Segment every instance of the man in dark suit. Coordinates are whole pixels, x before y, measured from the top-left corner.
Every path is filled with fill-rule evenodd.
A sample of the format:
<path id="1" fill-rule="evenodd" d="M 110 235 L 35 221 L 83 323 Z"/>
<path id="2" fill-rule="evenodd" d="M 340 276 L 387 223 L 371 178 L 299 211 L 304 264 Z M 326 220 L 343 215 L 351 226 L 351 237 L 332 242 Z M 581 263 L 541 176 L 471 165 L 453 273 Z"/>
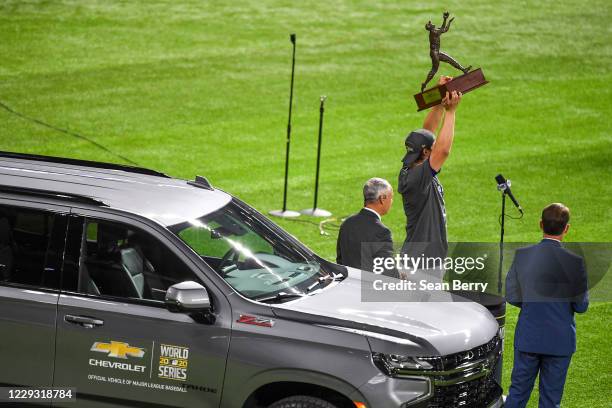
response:
<path id="1" fill-rule="evenodd" d="M 364 202 L 364 208 L 358 213 L 347 218 L 341 225 L 337 242 L 337 263 L 348 266 L 368 271 L 374 271 L 374 258 L 382 258 L 393 257 L 393 249 L 392 232 L 381 222 L 381 217 L 390 211 L 393 201 L 393 189 L 389 182 L 380 178 L 372 178 L 366 182 L 363 188 Z M 398 272 L 394 269 L 386 270 L 383 274 L 396 277 Z"/>
<path id="2" fill-rule="evenodd" d="M 543 239 L 539 244 L 517 250 L 513 263 L 506 279 L 506 296 L 509 303 L 521 309 L 516 329 L 514 342 L 515 358 L 509 394 L 505 404 L 506 408 L 525 407 L 529 399 L 536 377 L 539 373 L 540 408 L 560 407 L 564 385 L 572 354 L 576 351 L 576 329 L 574 313 L 585 313 L 588 307 L 588 296 L 587 277 L 584 260 L 561 246 L 561 242 L 568 231 L 570 214 L 569 209 L 562 204 L 555 203 L 548 206 L 543 210 L 540 225 L 544 234 Z"/>

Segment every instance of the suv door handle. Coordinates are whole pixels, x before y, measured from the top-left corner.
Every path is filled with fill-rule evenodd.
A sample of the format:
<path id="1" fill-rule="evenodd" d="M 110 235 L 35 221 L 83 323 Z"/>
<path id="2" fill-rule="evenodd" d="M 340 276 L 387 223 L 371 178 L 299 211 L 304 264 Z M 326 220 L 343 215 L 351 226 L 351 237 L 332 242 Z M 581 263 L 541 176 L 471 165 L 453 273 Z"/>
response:
<path id="1" fill-rule="evenodd" d="M 65 315 L 64 320 L 69 323 L 79 325 L 85 328 L 89 328 L 89 329 L 100 326 L 104 324 L 103 320 L 83 316 Z"/>

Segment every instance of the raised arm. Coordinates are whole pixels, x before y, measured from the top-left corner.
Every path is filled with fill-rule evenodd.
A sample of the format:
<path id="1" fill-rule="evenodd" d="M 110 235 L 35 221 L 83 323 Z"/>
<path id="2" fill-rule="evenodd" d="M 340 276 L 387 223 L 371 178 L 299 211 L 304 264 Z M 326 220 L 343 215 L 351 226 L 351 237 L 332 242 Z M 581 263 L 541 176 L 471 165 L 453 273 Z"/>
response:
<path id="1" fill-rule="evenodd" d="M 448 24 L 442 27 L 442 32 L 447 32 L 450 28 L 450 26 L 451 24 L 454 19 L 454 17 L 452 18 L 448 21 Z"/>
<path id="2" fill-rule="evenodd" d="M 442 32 L 444 31 L 446 26 L 447 20 L 449 16 L 450 15 L 448 11 L 447 11 L 443 13 L 443 22 L 440 28 Z"/>
<path id="3" fill-rule="evenodd" d="M 442 118 L 444 114 L 444 107 L 441 105 L 437 105 L 432 107 L 428 113 L 424 121 L 423 128 L 428 130 L 435 134 L 440 124 Z"/>
<path id="4" fill-rule="evenodd" d="M 444 114 L 444 107 L 441 105 L 436 105 L 429 111 L 424 121 L 423 128 L 430 130 L 433 134 L 438 130 L 440 123 Z M 438 85 L 443 85 L 453 79 L 449 76 L 441 76 L 438 82 Z"/>
<path id="5" fill-rule="evenodd" d="M 429 161 L 431 168 L 435 171 L 439 171 L 450 154 L 451 149 L 454 137 L 455 113 L 461 98 L 462 94 L 453 90 L 451 94 L 447 93 L 442 103 L 444 107 L 445 111 L 443 124 L 438 136 L 433 146 Z"/>

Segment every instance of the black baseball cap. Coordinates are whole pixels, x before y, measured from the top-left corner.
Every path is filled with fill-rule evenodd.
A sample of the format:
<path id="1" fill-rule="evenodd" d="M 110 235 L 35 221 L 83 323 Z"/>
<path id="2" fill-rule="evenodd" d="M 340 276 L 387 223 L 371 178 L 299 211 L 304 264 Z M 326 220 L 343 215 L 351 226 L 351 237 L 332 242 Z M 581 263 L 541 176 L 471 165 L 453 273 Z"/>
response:
<path id="1" fill-rule="evenodd" d="M 405 139 L 405 145 L 407 152 L 402 160 L 405 165 L 409 165 L 418 159 L 421 155 L 423 148 L 431 148 L 435 140 L 435 135 L 430 131 L 426 129 L 418 129 L 411 132 Z"/>

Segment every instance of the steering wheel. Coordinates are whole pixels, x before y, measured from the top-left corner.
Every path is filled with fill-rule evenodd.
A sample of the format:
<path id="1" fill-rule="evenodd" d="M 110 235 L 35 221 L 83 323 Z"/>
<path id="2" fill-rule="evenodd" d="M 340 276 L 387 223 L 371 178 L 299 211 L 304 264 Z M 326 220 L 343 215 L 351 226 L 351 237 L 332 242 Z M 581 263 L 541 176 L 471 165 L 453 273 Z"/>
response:
<path id="1" fill-rule="evenodd" d="M 237 265 L 239 254 L 234 248 L 230 248 L 223 256 L 220 262 L 218 267 L 221 274 L 224 276 L 231 271 L 224 272 L 224 269 L 226 266 Z"/>

